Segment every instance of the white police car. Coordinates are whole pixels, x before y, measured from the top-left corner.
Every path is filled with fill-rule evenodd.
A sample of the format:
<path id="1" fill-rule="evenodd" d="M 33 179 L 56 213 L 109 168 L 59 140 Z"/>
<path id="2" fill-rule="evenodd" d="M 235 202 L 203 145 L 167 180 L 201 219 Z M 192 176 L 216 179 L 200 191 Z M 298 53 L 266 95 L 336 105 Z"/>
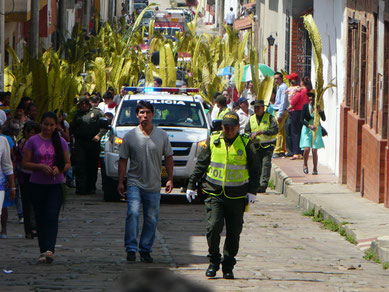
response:
<path id="1" fill-rule="evenodd" d="M 153 104 L 154 108 L 154 112 L 153 125 L 165 130 L 169 137 L 173 151 L 174 167 L 173 177 L 175 186 L 186 186 L 187 180 L 193 171 L 197 160 L 197 155 L 205 144 L 210 131 L 210 127 L 201 100 L 187 93 L 198 92 L 198 89 L 184 88 L 159 88 L 129 87 L 125 89 L 129 92 L 135 92 L 124 97 L 118 106 L 110 131 L 110 137 L 105 146 L 105 159 L 106 173 L 108 177 L 108 181 L 103 188 L 105 201 L 113 201 L 118 198 L 117 189 L 119 148 L 126 133 L 138 125 L 139 123 L 135 110 L 138 101 L 145 100 Z M 163 179 L 167 177 L 166 168 L 163 166 L 161 175 Z"/>

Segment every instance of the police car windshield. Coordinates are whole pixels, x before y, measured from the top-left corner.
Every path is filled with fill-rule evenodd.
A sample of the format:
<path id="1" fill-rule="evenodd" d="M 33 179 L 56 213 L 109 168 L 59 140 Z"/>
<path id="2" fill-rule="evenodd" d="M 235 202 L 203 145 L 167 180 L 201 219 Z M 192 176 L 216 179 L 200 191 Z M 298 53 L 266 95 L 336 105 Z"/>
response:
<path id="1" fill-rule="evenodd" d="M 155 31 L 159 31 L 160 33 L 169 35 L 170 36 L 175 36 L 177 32 L 181 32 L 181 29 L 178 27 L 155 27 L 154 29 Z"/>
<path id="2" fill-rule="evenodd" d="M 193 102 L 174 100 L 162 100 L 157 99 L 153 100 L 148 100 L 154 105 L 154 110 L 153 125 L 160 126 L 186 127 L 197 128 L 207 128 L 206 118 L 199 103 Z M 123 102 L 117 121 L 117 126 L 127 126 L 140 124 L 136 115 L 135 109 L 136 110 L 137 100 L 128 100 Z"/>

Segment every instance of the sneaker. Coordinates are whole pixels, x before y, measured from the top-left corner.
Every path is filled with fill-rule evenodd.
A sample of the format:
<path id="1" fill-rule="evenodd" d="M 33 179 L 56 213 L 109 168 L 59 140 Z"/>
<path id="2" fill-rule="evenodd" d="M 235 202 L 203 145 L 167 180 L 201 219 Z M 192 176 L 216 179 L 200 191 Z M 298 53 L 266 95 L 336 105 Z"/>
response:
<path id="1" fill-rule="evenodd" d="M 149 255 L 151 254 L 146 252 L 141 252 L 140 254 L 140 258 L 142 262 L 147 263 L 151 263 L 153 262 L 153 258 Z"/>
<path id="2" fill-rule="evenodd" d="M 46 263 L 46 253 L 41 253 L 39 258 L 38 261 L 38 262 L 42 264 Z"/>
<path id="3" fill-rule="evenodd" d="M 273 156 L 273 158 L 280 158 L 286 155 L 283 153 L 274 153 Z"/>
<path id="4" fill-rule="evenodd" d="M 0 239 L 7 239 L 8 237 L 8 235 L 6 234 L 0 234 Z"/>
<path id="5" fill-rule="evenodd" d="M 45 254 L 46 254 L 46 263 L 51 264 L 54 260 L 54 253 L 48 250 Z"/>
<path id="6" fill-rule="evenodd" d="M 24 218 L 22 217 L 20 218 L 19 219 L 19 224 L 24 224 Z"/>
<path id="7" fill-rule="evenodd" d="M 136 261 L 136 253 L 132 251 L 128 251 L 130 252 L 127 252 L 127 261 Z"/>

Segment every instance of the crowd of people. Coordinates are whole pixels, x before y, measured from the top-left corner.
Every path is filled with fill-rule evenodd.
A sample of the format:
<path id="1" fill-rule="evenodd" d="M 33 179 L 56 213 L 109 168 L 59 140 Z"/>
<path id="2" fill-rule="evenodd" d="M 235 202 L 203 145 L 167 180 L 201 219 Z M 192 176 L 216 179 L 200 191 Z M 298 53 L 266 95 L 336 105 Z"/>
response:
<path id="1" fill-rule="evenodd" d="M 267 147 L 268 152 L 267 160 L 271 161 L 271 158 L 288 158 L 292 160 L 303 159 L 303 172 L 308 175 L 308 160 L 310 151 L 312 150 L 313 162 L 313 166 L 312 175 L 318 175 L 317 162 L 318 164 L 317 150 L 324 147 L 323 136 L 327 135 L 326 130 L 319 124 L 318 130 L 313 124 L 315 105 L 315 91 L 312 87 L 310 78 L 307 75 L 300 80 L 298 74 L 293 72 L 289 75 L 284 75 L 277 71 L 274 76 L 275 88 L 274 88 L 270 104 L 264 104 L 265 112 L 273 116 L 270 121 L 274 127 L 275 121 L 279 128 L 271 147 Z M 253 85 L 250 80 L 241 95 L 237 95 L 233 89 L 226 89 L 214 96 L 215 104 L 210 115 L 210 122 L 212 123 L 216 120 L 220 120 L 224 113 L 229 110 L 233 110 L 238 114 L 240 123 L 240 133 L 250 133 L 250 127 L 245 127 L 251 124 L 250 117 L 254 114 L 256 97 L 253 89 Z M 316 107 L 323 122 L 326 118 L 324 112 L 319 105 Z M 316 130 L 317 135 L 312 146 L 313 134 Z M 284 81 L 284 76 L 289 82 L 289 87 Z"/>
<path id="2" fill-rule="evenodd" d="M 313 157 L 313 175 L 317 175 L 317 150 L 324 147 L 323 138 L 326 130 L 319 125 L 317 129 L 313 122 L 315 109 L 319 112 L 321 119 L 325 120 L 325 113 L 315 102 L 315 92 L 308 77 L 304 77 L 300 82 L 296 72 L 286 76 L 291 86 L 285 84 L 283 75 L 277 71 L 274 79 L 276 84 L 270 104 L 265 104 L 263 97 L 256 98 L 251 81 L 247 85 L 247 89 L 233 100 L 233 90 L 226 89 L 214 96 L 215 104 L 211 111 L 211 106 L 204 103 L 207 116 L 211 124 L 212 132 L 197 159 L 195 169 L 186 187 L 186 197 L 190 203 L 197 195 L 196 189 L 200 185 L 207 196 L 205 203 L 208 215 L 207 234 L 209 266 L 206 272 L 206 277 L 214 277 L 222 264 L 223 278 L 232 279 L 243 223 L 243 216 L 248 204 L 256 202 L 256 193 L 265 193 L 269 183 L 272 158 L 304 159 L 303 172 L 308 175 L 308 159 L 311 148 Z M 118 95 L 111 86 L 102 96 L 96 92 L 91 95 L 86 94 L 78 99 L 76 113 L 69 124 L 66 120 L 66 114 L 61 109 L 44 113 L 37 122 L 38 108 L 29 97 L 23 97 L 14 112 L 10 114 L 10 93 L 2 93 L 0 97 L 0 193 L 1 217 L 1 238 L 7 238 L 7 208 L 15 204 L 19 206 L 18 213 L 24 226 L 26 239 L 38 238 L 40 252 L 39 263 L 53 263 L 58 229 L 58 219 L 63 200 L 63 183 L 75 188 L 75 193 L 79 195 L 95 194 L 99 161 L 102 169 L 102 182 L 104 187 L 104 147 L 108 137 L 107 130 L 99 125 L 99 119 L 104 117 L 111 121 L 115 115 L 117 106 L 125 95 L 128 84 L 123 84 Z M 128 261 L 135 261 L 137 251 L 145 264 L 153 262 L 151 255 L 159 214 L 162 160 L 164 156 L 168 178 L 165 192 L 170 193 L 173 188 L 173 153 L 168 136 L 164 131 L 153 126 L 154 107 L 149 101 L 139 101 L 136 107 L 136 114 L 140 124 L 125 135 L 119 150 L 118 191 L 128 202 L 125 233 L 125 245 Z M 224 223 L 227 232 L 222 257 L 219 246 Z M 138 242 L 140 206 L 143 205 L 143 228 Z M 161 86 L 161 79 L 155 78 L 153 86 Z M 126 176 L 127 188 L 123 185 Z M 312 145 L 315 130 L 316 138 Z"/>
<path id="3" fill-rule="evenodd" d="M 8 214 L 8 207 L 16 206 L 20 224 L 24 224 L 25 238 L 29 239 L 38 238 L 40 251 L 39 262 L 44 263 L 51 263 L 54 259 L 55 245 L 58 229 L 58 219 L 63 200 L 63 183 L 72 188 L 76 188 L 76 193 L 80 195 L 92 194 L 96 192 L 96 186 L 98 167 L 100 161 L 103 171 L 104 159 L 104 149 L 107 138 L 107 130 L 99 128 L 98 121 L 100 117 L 106 117 L 110 120 L 114 118 L 116 106 L 127 92 L 123 89 L 129 85 L 123 84 L 120 94 L 115 95 L 114 89 L 110 86 L 101 98 L 101 93 L 86 94 L 78 99 L 76 112 L 70 123 L 66 120 L 67 114 L 60 109 L 44 113 L 38 121 L 38 108 L 29 97 L 23 97 L 15 110 L 11 113 L 10 102 L 11 92 L 0 92 L 0 202 L 1 226 L 0 239 L 8 238 L 7 228 Z"/>

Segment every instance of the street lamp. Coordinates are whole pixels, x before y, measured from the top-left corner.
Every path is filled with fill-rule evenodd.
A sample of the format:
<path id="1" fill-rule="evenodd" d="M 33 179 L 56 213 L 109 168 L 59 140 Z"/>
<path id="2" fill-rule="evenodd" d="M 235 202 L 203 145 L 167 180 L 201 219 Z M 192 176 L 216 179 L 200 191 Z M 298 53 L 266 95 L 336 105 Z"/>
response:
<path id="1" fill-rule="evenodd" d="M 272 34 L 267 38 L 268 44 L 269 46 L 273 46 L 275 41 L 275 39 L 272 35 Z"/>

